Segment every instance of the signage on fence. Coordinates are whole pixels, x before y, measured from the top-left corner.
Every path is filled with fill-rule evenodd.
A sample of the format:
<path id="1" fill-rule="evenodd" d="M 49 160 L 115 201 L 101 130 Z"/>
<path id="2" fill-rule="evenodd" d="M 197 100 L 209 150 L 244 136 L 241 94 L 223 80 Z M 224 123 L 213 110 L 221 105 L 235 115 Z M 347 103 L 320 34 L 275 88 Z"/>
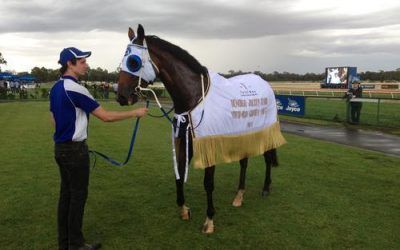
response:
<path id="1" fill-rule="evenodd" d="M 280 95 L 276 95 L 276 102 L 278 113 L 279 114 L 302 116 L 306 115 L 305 114 L 305 97 L 303 96 L 294 96 Z"/>
<path id="2" fill-rule="evenodd" d="M 363 84 L 360 86 L 364 89 L 375 89 L 375 84 Z"/>

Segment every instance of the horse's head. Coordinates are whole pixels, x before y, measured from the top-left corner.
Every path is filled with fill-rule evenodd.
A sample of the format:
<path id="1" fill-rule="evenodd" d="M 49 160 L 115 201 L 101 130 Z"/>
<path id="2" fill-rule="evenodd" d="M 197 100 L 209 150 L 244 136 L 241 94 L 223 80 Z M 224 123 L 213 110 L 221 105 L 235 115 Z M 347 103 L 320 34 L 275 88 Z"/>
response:
<path id="1" fill-rule="evenodd" d="M 128 35 L 130 42 L 127 47 L 120 69 L 118 83 L 118 96 L 117 101 L 122 105 L 135 104 L 138 100 L 140 87 L 146 87 L 154 81 L 157 76 L 152 64 L 145 40 L 145 35 L 143 27 L 139 24 L 137 31 L 137 37 L 130 27 L 128 31 Z"/>

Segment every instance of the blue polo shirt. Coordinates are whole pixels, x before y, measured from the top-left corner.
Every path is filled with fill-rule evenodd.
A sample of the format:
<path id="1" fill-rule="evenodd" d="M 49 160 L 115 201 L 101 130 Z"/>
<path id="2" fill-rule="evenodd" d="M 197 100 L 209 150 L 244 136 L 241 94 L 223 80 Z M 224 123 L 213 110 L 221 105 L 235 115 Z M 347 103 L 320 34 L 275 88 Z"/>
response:
<path id="1" fill-rule="evenodd" d="M 50 110 L 52 113 L 55 120 L 56 126 L 53 138 L 55 143 L 59 143 L 73 141 L 84 141 L 87 137 L 87 131 L 89 115 L 95 109 L 100 106 L 96 100 L 92 96 L 87 89 L 78 83 L 77 79 L 71 76 L 63 76 L 55 83 L 50 92 Z"/>

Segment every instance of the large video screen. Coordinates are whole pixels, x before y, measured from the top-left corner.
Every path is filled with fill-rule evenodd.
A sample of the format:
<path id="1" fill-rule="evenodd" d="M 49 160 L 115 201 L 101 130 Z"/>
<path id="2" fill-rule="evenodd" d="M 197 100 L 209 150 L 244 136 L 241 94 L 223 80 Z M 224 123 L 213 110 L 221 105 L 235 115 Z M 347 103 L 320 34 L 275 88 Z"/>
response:
<path id="1" fill-rule="evenodd" d="M 326 84 L 347 84 L 348 82 L 348 67 L 330 67 L 326 68 Z"/>

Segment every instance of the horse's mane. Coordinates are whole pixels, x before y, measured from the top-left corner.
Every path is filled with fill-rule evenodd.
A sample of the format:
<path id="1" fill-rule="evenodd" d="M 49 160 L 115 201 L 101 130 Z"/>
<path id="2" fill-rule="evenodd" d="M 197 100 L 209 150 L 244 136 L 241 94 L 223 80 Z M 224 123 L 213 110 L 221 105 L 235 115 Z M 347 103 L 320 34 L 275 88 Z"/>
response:
<path id="1" fill-rule="evenodd" d="M 149 36 L 146 36 L 146 40 L 150 43 L 154 43 L 155 44 L 162 49 L 167 51 L 183 61 L 183 62 L 187 64 L 189 68 L 193 70 L 195 73 L 202 74 L 207 74 L 207 70 L 206 67 L 202 66 L 196 59 L 185 50 L 175 45 L 156 36 L 151 35 L 147 35 Z"/>

